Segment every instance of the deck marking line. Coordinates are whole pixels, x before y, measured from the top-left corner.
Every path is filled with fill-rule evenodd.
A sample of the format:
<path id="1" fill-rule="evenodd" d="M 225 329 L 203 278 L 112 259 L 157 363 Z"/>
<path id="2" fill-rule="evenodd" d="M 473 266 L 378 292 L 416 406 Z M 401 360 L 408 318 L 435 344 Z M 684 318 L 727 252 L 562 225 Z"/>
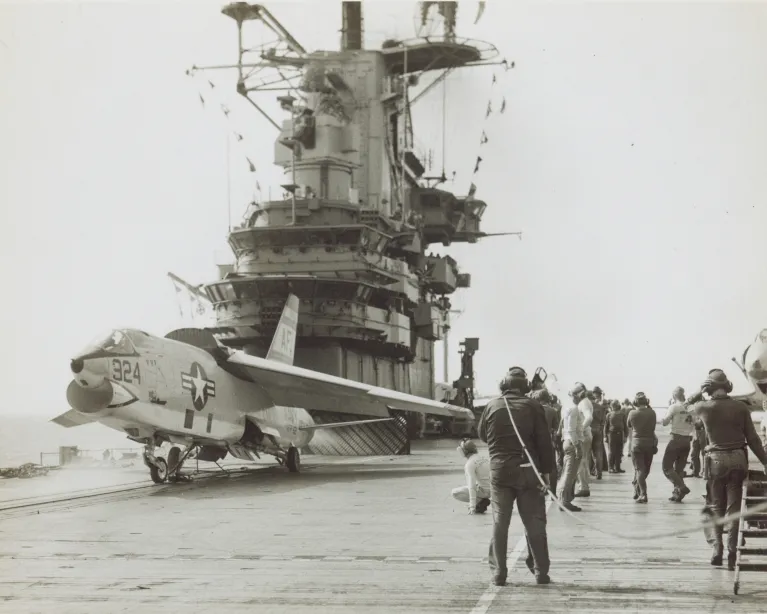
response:
<path id="1" fill-rule="evenodd" d="M 469 614 L 486 614 L 502 587 L 491 584 L 480 597 L 477 603 Z M 517 563 L 521 555 L 527 546 L 526 537 L 523 535 L 518 541 L 513 550 L 507 559 L 507 575 L 510 575 Z M 549 498 L 546 505 L 547 516 L 552 504 L 553 500 Z"/>

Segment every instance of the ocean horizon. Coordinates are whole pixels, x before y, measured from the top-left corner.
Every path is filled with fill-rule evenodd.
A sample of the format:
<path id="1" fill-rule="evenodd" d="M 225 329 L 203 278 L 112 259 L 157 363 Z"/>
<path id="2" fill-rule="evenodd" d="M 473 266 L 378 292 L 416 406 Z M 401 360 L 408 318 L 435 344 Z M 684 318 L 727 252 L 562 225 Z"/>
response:
<path id="1" fill-rule="evenodd" d="M 58 454 L 60 446 L 77 446 L 81 450 L 103 451 L 105 449 L 132 449 L 141 450 L 143 446 L 129 440 L 125 434 L 99 424 L 91 424 L 70 428 L 65 428 L 49 421 L 56 415 L 16 415 L 0 415 L 0 468 L 16 467 L 24 463 L 40 463 L 42 453 L 44 464 L 58 464 Z"/>

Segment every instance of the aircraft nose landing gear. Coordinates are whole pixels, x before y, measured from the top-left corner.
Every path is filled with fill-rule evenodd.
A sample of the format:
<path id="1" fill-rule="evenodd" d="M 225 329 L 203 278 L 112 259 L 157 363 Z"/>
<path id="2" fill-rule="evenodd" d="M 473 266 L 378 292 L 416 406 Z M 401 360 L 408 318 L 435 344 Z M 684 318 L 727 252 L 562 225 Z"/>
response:
<path id="1" fill-rule="evenodd" d="M 150 441 L 145 446 L 143 454 L 143 460 L 149 469 L 152 481 L 158 484 L 164 483 L 168 477 L 168 466 L 166 461 L 161 457 L 156 457 L 154 453 L 156 445 L 154 441 Z"/>

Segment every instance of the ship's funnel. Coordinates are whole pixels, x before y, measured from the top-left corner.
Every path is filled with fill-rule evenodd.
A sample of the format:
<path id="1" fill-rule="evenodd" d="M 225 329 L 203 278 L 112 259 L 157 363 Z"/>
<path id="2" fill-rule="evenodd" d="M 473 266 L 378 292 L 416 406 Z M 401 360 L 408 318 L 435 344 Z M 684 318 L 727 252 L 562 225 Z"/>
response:
<path id="1" fill-rule="evenodd" d="M 363 48 L 363 39 L 362 5 L 362 1 L 342 1 L 342 36 L 341 51 L 360 50 Z"/>

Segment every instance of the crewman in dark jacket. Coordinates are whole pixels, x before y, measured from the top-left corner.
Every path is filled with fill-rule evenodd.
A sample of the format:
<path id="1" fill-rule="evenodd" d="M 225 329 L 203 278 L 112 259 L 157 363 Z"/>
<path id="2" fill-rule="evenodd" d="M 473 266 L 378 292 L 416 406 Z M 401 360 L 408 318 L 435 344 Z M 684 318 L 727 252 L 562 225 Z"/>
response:
<path id="1" fill-rule="evenodd" d="M 657 420 L 655 411 L 650 407 L 646 395 L 642 392 L 638 392 L 633 403 L 635 408 L 629 413 L 627 423 L 631 431 L 631 455 L 635 471 L 634 482 L 634 499 L 639 503 L 648 503 L 646 480 L 650 472 L 654 454 L 657 453 L 657 439 L 655 435 L 655 429 Z"/>
<path id="2" fill-rule="evenodd" d="M 560 414 L 557 408 L 552 405 L 550 393 L 546 389 L 542 389 L 531 392 L 529 396 L 540 403 L 544 408 L 548 430 L 552 440 L 552 446 L 556 449 L 554 442 L 555 437 L 558 430 L 560 419 Z M 552 486 L 552 490 L 556 489 L 558 474 L 557 467 L 555 461 L 550 474 L 550 482 Z"/>
<path id="3" fill-rule="evenodd" d="M 537 584 L 548 584 L 550 580 L 548 574 L 550 564 L 547 539 L 544 491 L 528 458 L 525 448 L 549 489 L 549 475 L 554 466 L 554 451 L 544 408 L 538 401 L 525 397 L 531 388 L 525 372 L 521 367 L 512 367 L 499 384 L 502 396 L 489 402 L 480 419 L 478 433 L 481 440 L 487 442 L 490 456 L 492 503 L 494 526 L 489 551 L 489 560 L 494 583 L 499 586 L 505 585 L 507 576 L 507 559 L 508 531 L 515 500 L 525 529 Z"/>
<path id="4" fill-rule="evenodd" d="M 627 429 L 621 405 L 618 400 L 613 400 L 611 406 L 610 411 L 605 422 L 604 439 L 608 445 L 609 451 L 608 461 L 609 469 L 609 473 L 626 473 L 620 468 L 622 457 L 624 444 L 627 433 Z"/>
<path id="5" fill-rule="evenodd" d="M 597 480 L 601 480 L 606 458 L 603 440 L 603 435 L 605 423 L 607 418 L 608 408 L 604 401 L 602 388 L 595 386 L 592 392 L 593 396 L 592 404 L 593 408 L 592 423 L 591 422 L 592 438 L 591 461 L 590 467 Z"/>
<path id="6" fill-rule="evenodd" d="M 701 387 L 701 391 L 687 402 L 695 401 L 690 411 L 702 420 L 709 443 L 706 449 L 710 462 L 709 493 L 714 514 L 719 518 L 739 512 L 742 498 L 742 486 L 748 472 L 748 462 L 746 451 L 747 446 L 764 466 L 767 473 L 767 454 L 756 431 L 748 406 L 728 396 L 733 386 L 722 369 L 712 369 Z M 729 523 L 728 545 L 728 569 L 733 570 L 736 562 L 738 533 L 738 519 Z M 715 567 L 723 564 L 723 525 L 715 527 L 715 540 L 711 562 Z M 710 401 L 700 401 L 702 393 L 710 394 Z"/>

